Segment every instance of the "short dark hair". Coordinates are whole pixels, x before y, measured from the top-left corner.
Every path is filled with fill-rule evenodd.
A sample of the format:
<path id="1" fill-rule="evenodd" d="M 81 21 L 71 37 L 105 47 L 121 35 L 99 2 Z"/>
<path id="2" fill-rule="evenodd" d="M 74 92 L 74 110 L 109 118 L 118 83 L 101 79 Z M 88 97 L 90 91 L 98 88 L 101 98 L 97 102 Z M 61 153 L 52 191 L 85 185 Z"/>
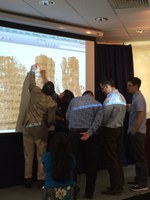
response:
<path id="1" fill-rule="evenodd" d="M 100 81 L 100 84 L 105 85 L 110 85 L 111 87 L 115 87 L 115 83 L 114 82 L 111 78 L 105 77 L 104 79 L 103 77 Z"/>
<path id="2" fill-rule="evenodd" d="M 42 89 L 42 91 L 45 95 L 50 96 L 52 96 L 55 91 L 54 89 L 54 85 L 53 82 L 49 81 L 46 83 L 45 83 Z"/>
<path id="3" fill-rule="evenodd" d="M 141 85 L 141 79 L 137 78 L 139 77 L 134 77 L 128 80 L 128 82 L 131 82 L 134 86 L 137 85 L 139 89 Z"/>
<path id="4" fill-rule="evenodd" d="M 93 92 L 89 90 L 85 91 L 82 95 L 83 96 L 87 94 L 92 95 L 90 96 L 94 96 Z"/>
<path id="5" fill-rule="evenodd" d="M 71 90 L 66 89 L 65 91 L 64 89 L 64 96 L 62 97 L 63 101 L 67 102 L 71 102 L 69 101 L 74 98 L 74 96 L 73 92 L 69 91 Z"/>

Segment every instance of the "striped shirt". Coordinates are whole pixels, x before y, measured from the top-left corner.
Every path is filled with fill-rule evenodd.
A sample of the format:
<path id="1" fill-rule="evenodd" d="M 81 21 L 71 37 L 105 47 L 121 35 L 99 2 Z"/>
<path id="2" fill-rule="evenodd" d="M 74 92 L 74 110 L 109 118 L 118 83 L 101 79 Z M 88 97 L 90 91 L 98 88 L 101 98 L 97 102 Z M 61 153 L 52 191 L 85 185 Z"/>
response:
<path id="1" fill-rule="evenodd" d="M 103 118 L 103 111 L 102 104 L 94 99 L 94 98 L 87 94 L 86 95 L 74 98 L 75 99 L 72 99 L 69 105 L 66 115 L 66 120 L 67 120 L 69 125 L 69 129 L 80 129 L 84 128 L 87 129 L 87 133 L 91 134 L 89 135 L 96 133 L 101 125 Z"/>
<path id="2" fill-rule="evenodd" d="M 110 92 L 107 96 L 107 97 L 103 103 L 104 115 L 104 119 L 103 124 L 105 127 L 112 128 L 118 128 L 123 126 L 124 119 L 126 111 L 126 103 L 125 99 L 121 93 L 116 89 L 114 91 Z"/>

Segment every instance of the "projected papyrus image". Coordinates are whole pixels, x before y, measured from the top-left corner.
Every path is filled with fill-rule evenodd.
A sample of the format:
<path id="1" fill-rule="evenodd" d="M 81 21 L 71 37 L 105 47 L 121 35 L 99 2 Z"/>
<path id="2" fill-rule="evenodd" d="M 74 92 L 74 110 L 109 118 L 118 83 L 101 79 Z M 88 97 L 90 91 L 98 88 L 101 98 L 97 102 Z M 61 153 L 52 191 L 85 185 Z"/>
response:
<path id="1" fill-rule="evenodd" d="M 47 43 L 36 35 L 37 42 L 36 46 L 32 44 L 35 37 L 30 38 L 22 40 L 22 36 L 18 37 L 18 41 L 11 41 L 10 35 L 2 39 L 3 32 L 1 30 L 0 35 L 0 91 L 1 95 L 0 100 L 0 105 L 1 109 L 0 116 L 0 128 L 1 132 L 11 130 L 15 130 L 18 117 L 20 110 L 20 104 L 22 96 L 22 90 L 26 91 L 23 97 L 24 101 L 24 113 L 28 102 L 29 96 L 28 92 L 28 88 L 22 88 L 24 87 L 28 87 L 28 84 L 24 84 L 25 79 L 27 74 L 31 67 L 34 63 L 38 63 L 40 67 L 36 72 L 36 82 L 39 87 L 42 87 L 43 85 L 42 79 L 40 75 L 40 69 L 46 70 L 46 74 L 48 79 L 54 83 L 55 89 L 58 94 L 66 89 L 71 90 L 75 96 L 80 96 L 85 90 L 85 49 L 81 47 L 80 42 L 75 40 L 76 46 L 73 43 L 71 44 L 61 42 L 60 37 L 56 40 L 58 45 L 54 46 L 45 46 Z M 9 33 L 7 30 L 7 34 Z M 41 42 L 43 42 L 41 46 Z M 82 45 L 82 47 L 86 45 Z"/>

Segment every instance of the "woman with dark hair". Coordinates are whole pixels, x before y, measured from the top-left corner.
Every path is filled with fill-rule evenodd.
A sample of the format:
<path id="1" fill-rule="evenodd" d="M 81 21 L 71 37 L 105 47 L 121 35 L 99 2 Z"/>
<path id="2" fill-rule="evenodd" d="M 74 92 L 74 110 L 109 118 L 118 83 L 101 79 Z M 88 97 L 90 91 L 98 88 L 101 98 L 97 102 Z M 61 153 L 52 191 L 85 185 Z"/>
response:
<path id="1" fill-rule="evenodd" d="M 75 160 L 71 152 L 70 140 L 68 135 L 65 133 L 61 132 L 57 132 L 54 136 L 52 140 L 52 142 L 51 151 L 43 154 L 43 160 L 42 158 L 45 174 L 45 176 L 44 195 L 42 200 L 48 200 L 50 196 L 50 200 L 55 200 L 59 199 L 63 200 L 67 199 L 68 200 L 73 200 L 75 199 L 74 192 L 75 181 L 73 180 L 73 176 L 75 165 Z"/>
<path id="2" fill-rule="evenodd" d="M 59 97 L 60 99 L 60 103 L 56 111 L 56 117 L 55 130 L 58 131 L 62 131 L 67 132 L 68 130 L 67 123 L 66 125 L 66 120 L 65 116 L 70 102 L 74 97 L 74 95 L 70 90 L 66 89 L 66 90 L 63 91 L 65 92 L 60 93 Z"/>

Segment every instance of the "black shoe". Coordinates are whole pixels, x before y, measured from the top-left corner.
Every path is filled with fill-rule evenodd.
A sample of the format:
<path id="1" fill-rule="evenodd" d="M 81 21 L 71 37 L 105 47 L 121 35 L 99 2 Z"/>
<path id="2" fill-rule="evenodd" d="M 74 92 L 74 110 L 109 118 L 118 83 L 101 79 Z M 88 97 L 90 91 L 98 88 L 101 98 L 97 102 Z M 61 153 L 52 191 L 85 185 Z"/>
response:
<path id="1" fill-rule="evenodd" d="M 134 182 L 127 182 L 127 185 L 131 187 L 134 186 L 138 186 L 138 183 L 133 181 Z"/>
<path id="2" fill-rule="evenodd" d="M 24 184 L 25 188 L 31 188 L 32 184 L 32 179 L 31 178 L 27 178 L 26 180 L 25 178 L 25 186 Z"/>

